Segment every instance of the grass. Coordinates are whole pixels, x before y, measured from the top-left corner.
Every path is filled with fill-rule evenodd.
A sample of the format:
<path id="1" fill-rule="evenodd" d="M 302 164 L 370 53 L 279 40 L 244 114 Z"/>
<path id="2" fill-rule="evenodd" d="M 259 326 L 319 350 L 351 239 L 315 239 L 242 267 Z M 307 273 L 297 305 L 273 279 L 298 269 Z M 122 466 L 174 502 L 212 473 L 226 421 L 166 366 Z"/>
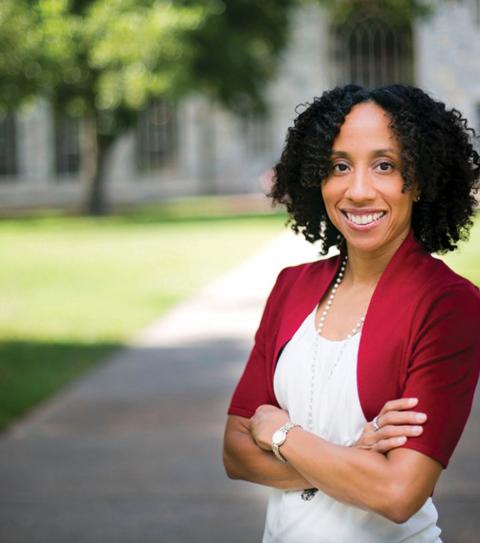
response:
<path id="1" fill-rule="evenodd" d="M 164 206 L 151 206 L 102 219 L 63 216 L 53 212 L 21 218 L 0 220 L 0 285 L 0 429 L 97 363 L 104 356 L 123 344 L 133 333 L 163 313 L 176 302 L 192 294 L 202 285 L 258 249 L 283 228 L 285 216 L 265 212 L 260 205 L 227 198 L 184 199 Z M 480 285 L 480 217 L 467 244 L 460 244 L 458 252 L 442 257 L 459 273 Z"/>
<path id="2" fill-rule="evenodd" d="M 231 214 L 231 205 L 228 200 L 212 199 L 203 202 L 183 201 L 167 206 L 149 208 L 101 219 L 59 216 L 54 213 L 0 221 L 0 284 L 0 429 L 96 363 L 103 356 L 120 346 L 136 331 L 164 312 L 176 302 L 192 294 L 203 284 L 257 250 L 283 228 L 284 216 L 276 214 Z"/>
<path id="3" fill-rule="evenodd" d="M 471 231 L 470 238 L 467 243 L 460 242 L 457 250 L 449 254 L 442 256 L 446 263 L 459 274 L 467 278 L 479 287 L 480 285 L 480 212 L 477 212 L 476 220 L 474 226 Z"/>

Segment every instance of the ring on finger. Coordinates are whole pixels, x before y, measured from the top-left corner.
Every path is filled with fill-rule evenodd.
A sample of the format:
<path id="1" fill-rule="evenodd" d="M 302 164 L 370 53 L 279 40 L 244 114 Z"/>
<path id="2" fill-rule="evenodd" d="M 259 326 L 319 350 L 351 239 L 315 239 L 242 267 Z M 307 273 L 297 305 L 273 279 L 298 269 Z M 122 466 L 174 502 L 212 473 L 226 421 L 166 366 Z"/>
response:
<path id="1" fill-rule="evenodd" d="M 374 417 L 374 418 L 371 422 L 373 428 L 375 432 L 379 431 L 380 429 L 380 427 L 378 423 L 379 419 L 379 415 L 378 415 Z"/>

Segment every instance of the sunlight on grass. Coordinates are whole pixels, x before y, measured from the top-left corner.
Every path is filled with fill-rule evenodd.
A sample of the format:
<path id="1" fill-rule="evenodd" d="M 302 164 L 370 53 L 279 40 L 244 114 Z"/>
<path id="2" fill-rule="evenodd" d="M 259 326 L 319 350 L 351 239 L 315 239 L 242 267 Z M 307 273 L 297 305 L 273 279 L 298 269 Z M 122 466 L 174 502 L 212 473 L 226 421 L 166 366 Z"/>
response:
<path id="1" fill-rule="evenodd" d="M 14 221 L 0 226 L 2 236 L 0 277 L 3 287 L 0 297 L 0 335 L 12 339 L 25 338 L 47 340 L 116 341 L 125 339 L 136 329 L 161 313 L 176 301 L 191 294 L 207 281 L 258 249 L 276 233 L 281 231 L 283 218 L 273 216 L 262 218 L 246 218 L 236 221 L 220 220 L 212 222 L 167 223 L 159 224 L 151 223 L 134 225 L 72 219 L 39 221 L 26 228 L 24 223 L 17 227 Z"/>
<path id="2" fill-rule="evenodd" d="M 469 241 L 464 243 L 460 243 L 457 250 L 442 257 L 447 264 L 458 273 L 471 281 L 478 286 L 480 286 L 480 212 L 476 215 L 476 220 L 471 232 Z"/>
<path id="3" fill-rule="evenodd" d="M 232 201 L 211 198 L 204 201 L 192 199 L 161 206 L 154 206 L 106 218 L 63 217 L 56 214 L 0 221 L 0 256 L 2 263 L 0 272 L 0 429 L 95 364 L 178 301 L 191 295 L 203 285 L 256 251 L 284 229 L 285 217 L 256 209 L 249 215 L 232 215 Z M 478 217 L 469 242 L 460 244 L 458 251 L 442 257 L 454 270 L 480 285 L 480 218 Z"/>
<path id="4" fill-rule="evenodd" d="M 1 221 L 0 268 L 0 367 L 0 429 L 90 367 L 114 348 L 119 347 L 137 331 L 159 316 L 176 302 L 192 294 L 207 282 L 258 250 L 274 236 L 283 230 L 284 216 L 272 215 L 222 218 L 207 216 L 186 219 L 170 210 L 171 220 L 149 208 L 146 214 L 136 213 L 102 219 L 51 216 Z"/>

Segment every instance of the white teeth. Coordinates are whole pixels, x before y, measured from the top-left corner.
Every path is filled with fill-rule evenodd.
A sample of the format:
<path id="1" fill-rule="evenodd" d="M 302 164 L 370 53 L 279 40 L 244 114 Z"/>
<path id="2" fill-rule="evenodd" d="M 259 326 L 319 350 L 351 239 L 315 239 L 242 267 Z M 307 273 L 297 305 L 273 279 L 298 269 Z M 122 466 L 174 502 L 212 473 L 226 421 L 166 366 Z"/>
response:
<path id="1" fill-rule="evenodd" d="M 380 218 L 386 213 L 382 211 L 377 213 L 364 215 L 357 215 L 347 212 L 346 214 L 348 219 L 352 222 L 359 225 L 365 225 L 380 219 Z"/>

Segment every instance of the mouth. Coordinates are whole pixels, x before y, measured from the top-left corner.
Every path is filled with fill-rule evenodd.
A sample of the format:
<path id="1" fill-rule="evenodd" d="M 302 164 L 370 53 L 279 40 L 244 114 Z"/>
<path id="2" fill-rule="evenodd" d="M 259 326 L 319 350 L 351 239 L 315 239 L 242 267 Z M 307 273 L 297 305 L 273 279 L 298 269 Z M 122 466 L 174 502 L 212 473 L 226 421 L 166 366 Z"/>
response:
<path id="1" fill-rule="evenodd" d="M 382 210 L 341 210 L 342 215 L 344 216 L 348 225 L 357 230 L 364 230 L 369 229 L 375 226 L 380 223 L 387 213 L 386 211 Z"/>

